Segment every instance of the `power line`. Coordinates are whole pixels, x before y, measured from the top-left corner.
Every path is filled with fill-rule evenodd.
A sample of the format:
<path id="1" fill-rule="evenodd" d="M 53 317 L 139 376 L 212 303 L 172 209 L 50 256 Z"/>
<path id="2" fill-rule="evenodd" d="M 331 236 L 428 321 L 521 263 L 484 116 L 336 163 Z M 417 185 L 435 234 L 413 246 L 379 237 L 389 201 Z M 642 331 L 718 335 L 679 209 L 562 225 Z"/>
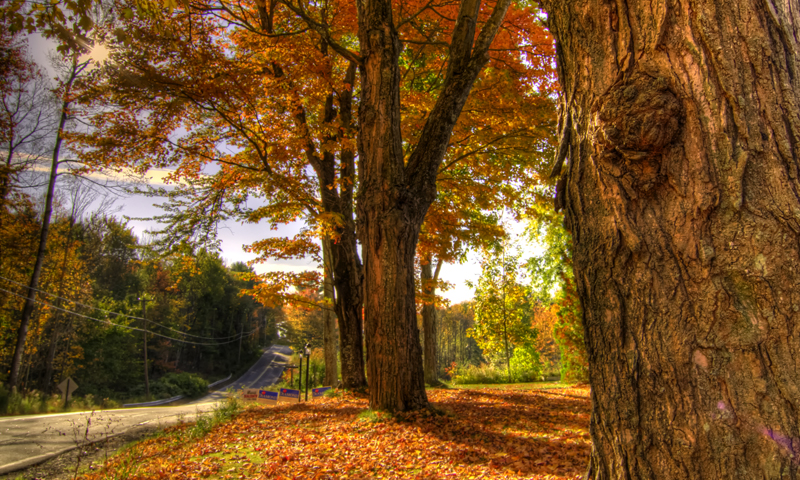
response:
<path id="1" fill-rule="evenodd" d="M 89 305 L 53 294 L 37 288 L 32 290 L 34 290 L 45 295 L 87 308 L 99 311 L 109 315 L 117 316 L 137 320 L 145 321 L 144 318 L 126 314 L 103 309 L 95 306 Z M 179 334 L 203 340 L 219 340 L 238 339 L 238 335 L 233 335 L 225 337 L 208 337 L 196 335 L 181 331 L 159 323 L 152 320 L 146 320 L 152 324 L 173 331 Z M 0 276 L 1 279 L 24 288 L 28 289 L 31 287 L 15 281 L 2 276 Z"/>
<path id="2" fill-rule="evenodd" d="M 200 346 L 215 346 L 227 344 L 239 341 L 240 338 L 248 337 L 255 333 L 258 329 L 254 329 L 249 332 L 237 335 L 233 340 L 223 342 L 207 343 L 202 343 L 179 339 L 168 336 L 136 327 L 115 323 L 105 319 L 99 319 L 53 305 L 38 299 L 34 302 L 47 306 L 56 310 L 82 318 L 130 330 L 148 333 L 163 338 L 181 343 Z M 25 296 L 17 293 L 0 287 L 0 291 L 2 291 L 21 298 L 28 298 Z"/>

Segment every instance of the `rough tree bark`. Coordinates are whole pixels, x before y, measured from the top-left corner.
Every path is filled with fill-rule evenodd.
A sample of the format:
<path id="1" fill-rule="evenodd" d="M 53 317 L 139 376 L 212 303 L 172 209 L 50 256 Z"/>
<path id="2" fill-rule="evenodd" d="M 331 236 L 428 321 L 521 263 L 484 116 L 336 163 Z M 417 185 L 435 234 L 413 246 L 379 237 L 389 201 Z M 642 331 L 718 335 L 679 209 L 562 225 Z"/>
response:
<path id="1" fill-rule="evenodd" d="M 800 474 L 800 265 L 800 60 L 800 3 L 796 0 L 636 0 L 618 1 L 542 0 L 557 42 L 559 73 L 564 92 L 560 124 L 562 143 L 554 174 L 563 169 L 556 202 L 566 210 L 566 224 L 573 234 L 575 277 L 583 305 L 593 403 L 591 428 L 593 451 L 587 478 L 708 479 L 797 478 Z"/>
<path id="2" fill-rule="evenodd" d="M 365 329 L 367 337 L 368 374 L 371 407 L 379 410 L 400 411 L 427 408 L 419 333 L 416 322 L 414 257 L 420 228 L 425 215 L 436 194 L 436 177 L 453 129 L 475 79 L 488 60 L 488 50 L 509 5 L 509 0 L 499 0 L 476 38 L 479 0 L 464 0 L 461 5 L 450 48 L 450 57 L 442 91 L 407 162 L 404 158 L 400 125 L 400 72 L 398 62 L 402 47 L 393 21 L 391 0 L 364 0 L 357 2 L 361 90 L 358 143 L 359 157 L 358 236 L 363 248 Z"/>
<path id="3" fill-rule="evenodd" d="M 323 313 L 323 346 L 325 369 L 325 374 L 324 385 L 331 386 L 336 386 L 338 383 L 338 378 L 337 352 L 339 343 L 335 325 L 334 316 L 332 311 L 327 306 Z M 324 298 L 326 303 L 335 304 L 334 288 L 330 272 L 332 269 L 329 263 L 330 254 L 328 245 L 323 244 L 323 257 L 325 265 L 324 288 Z"/>
<path id="4" fill-rule="evenodd" d="M 436 386 L 441 384 L 438 377 L 437 340 L 436 309 L 435 303 L 436 285 L 442 265 L 442 259 L 438 260 L 434 269 L 432 263 L 432 258 L 429 254 L 423 261 L 428 262 L 421 265 L 422 292 L 431 300 L 431 303 L 424 303 L 422 309 L 423 336 L 424 340 L 423 365 L 425 383 L 428 385 Z"/>

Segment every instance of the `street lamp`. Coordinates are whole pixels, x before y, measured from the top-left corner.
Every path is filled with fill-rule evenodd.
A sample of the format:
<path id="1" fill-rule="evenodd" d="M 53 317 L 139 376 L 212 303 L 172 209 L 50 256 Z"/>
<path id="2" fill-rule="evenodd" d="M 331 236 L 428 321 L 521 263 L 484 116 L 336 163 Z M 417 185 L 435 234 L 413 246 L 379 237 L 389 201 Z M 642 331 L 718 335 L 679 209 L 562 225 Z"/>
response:
<path id="1" fill-rule="evenodd" d="M 299 367 L 298 386 L 298 390 L 302 390 L 302 385 L 303 359 L 304 353 L 301 351 L 299 355 Z"/>
<path id="2" fill-rule="evenodd" d="M 304 348 L 307 359 L 306 372 L 306 382 L 305 397 L 305 401 L 308 401 L 309 374 L 310 360 L 310 342 L 307 342 Z M 302 368 L 301 370 L 301 376 L 302 374 Z"/>

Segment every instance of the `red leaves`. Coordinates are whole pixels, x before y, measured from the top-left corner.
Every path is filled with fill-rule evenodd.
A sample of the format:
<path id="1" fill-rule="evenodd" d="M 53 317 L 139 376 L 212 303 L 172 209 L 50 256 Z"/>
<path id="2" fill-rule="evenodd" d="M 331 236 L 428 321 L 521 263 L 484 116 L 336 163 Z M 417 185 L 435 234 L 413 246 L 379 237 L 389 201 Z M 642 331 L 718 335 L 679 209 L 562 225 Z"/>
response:
<path id="1" fill-rule="evenodd" d="M 275 407 L 252 407 L 232 421 L 213 430 L 207 437 L 192 442 L 179 435 L 183 426 L 173 430 L 173 434 L 144 442 L 111 460 L 112 467 L 118 470 L 126 464 L 131 478 L 331 478 L 579 478 L 585 469 L 590 449 L 588 430 L 590 405 L 587 388 L 547 390 L 437 390 L 427 392 L 437 413 L 427 411 L 407 413 L 394 416 L 366 414 L 367 400 L 346 394 L 339 398 L 325 398 L 315 403 Z M 86 478 L 109 477 L 113 472 L 105 471 Z"/>

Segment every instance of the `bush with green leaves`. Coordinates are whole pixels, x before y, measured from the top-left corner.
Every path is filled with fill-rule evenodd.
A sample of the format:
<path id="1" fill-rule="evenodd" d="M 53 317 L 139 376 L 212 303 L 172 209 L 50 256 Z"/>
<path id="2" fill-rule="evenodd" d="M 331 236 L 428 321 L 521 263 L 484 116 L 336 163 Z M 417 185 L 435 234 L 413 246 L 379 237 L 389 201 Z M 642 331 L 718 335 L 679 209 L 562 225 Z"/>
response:
<path id="1" fill-rule="evenodd" d="M 208 382 L 197 374 L 185 372 L 179 373 L 168 373 L 156 380 L 150 383 L 150 397 L 157 399 L 166 399 L 181 395 L 191 398 L 202 396 L 208 392 Z M 144 393 L 144 386 L 138 386 L 133 390 L 134 396 L 142 396 Z"/>
<path id="2" fill-rule="evenodd" d="M 539 381 L 542 377 L 540 357 L 539 353 L 533 345 L 523 345 L 515 349 L 510 361 L 512 381 L 517 383 Z"/>
<path id="3" fill-rule="evenodd" d="M 473 365 L 456 366 L 451 376 L 452 383 L 457 385 L 476 384 L 493 384 L 508 383 L 508 376 L 505 368 L 495 366 L 488 364 L 482 364 L 477 366 Z"/>

